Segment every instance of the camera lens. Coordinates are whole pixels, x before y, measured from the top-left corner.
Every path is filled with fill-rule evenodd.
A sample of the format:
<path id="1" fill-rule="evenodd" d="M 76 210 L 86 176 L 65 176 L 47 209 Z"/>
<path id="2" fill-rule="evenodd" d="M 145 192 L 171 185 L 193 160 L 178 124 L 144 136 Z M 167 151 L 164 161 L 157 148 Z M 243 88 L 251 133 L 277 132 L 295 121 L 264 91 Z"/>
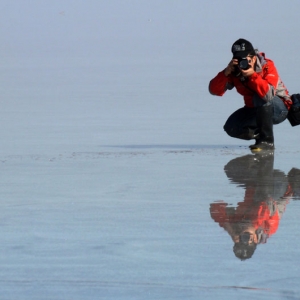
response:
<path id="1" fill-rule="evenodd" d="M 239 65 L 240 69 L 245 70 L 249 69 L 250 66 L 248 61 L 245 57 L 245 59 L 241 59 L 239 62 Z"/>

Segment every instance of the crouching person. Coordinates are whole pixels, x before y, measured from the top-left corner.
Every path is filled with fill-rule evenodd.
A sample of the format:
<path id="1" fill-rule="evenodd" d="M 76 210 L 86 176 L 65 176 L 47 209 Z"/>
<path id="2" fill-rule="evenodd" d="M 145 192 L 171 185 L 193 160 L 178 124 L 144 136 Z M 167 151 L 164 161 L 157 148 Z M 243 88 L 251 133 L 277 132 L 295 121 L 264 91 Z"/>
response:
<path id="1" fill-rule="evenodd" d="M 233 44 L 231 49 L 233 56 L 227 67 L 219 73 L 209 82 L 209 90 L 212 95 L 222 96 L 228 90 L 235 88 L 239 94 L 243 96 L 244 102 L 244 106 L 230 115 L 223 128 L 229 136 L 236 138 L 247 140 L 255 139 L 255 144 L 250 146 L 251 151 L 270 150 L 274 150 L 274 145 L 273 124 L 278 124 L 284 121 L 292 104 L 291 97 L 279 76 L 276 68 L 272 60 L 266 58 L 264 53 L 256 51 L 250 42 L 244 39 L 239 39 Z"/>

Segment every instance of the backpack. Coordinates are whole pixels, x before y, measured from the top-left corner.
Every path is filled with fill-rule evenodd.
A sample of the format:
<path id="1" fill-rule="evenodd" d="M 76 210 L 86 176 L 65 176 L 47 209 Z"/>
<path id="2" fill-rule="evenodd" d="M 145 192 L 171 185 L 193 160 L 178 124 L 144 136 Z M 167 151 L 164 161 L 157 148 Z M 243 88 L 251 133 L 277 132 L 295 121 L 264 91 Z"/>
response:
<path id="1" fill-rule="evenodd" d="M 288 113 L 287 117 L 291 125 L 292 126 L 296 126 L 300 124 L 300 94 L 293 94 L 291 97 L 293 103 Z"/>

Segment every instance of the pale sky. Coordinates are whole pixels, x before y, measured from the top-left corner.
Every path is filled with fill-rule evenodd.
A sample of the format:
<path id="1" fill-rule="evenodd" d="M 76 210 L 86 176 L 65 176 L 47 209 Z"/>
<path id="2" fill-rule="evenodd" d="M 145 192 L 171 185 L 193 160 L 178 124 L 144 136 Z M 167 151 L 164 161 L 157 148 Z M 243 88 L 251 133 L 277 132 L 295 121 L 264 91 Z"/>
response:
<path id="1" fill-rule="evenodd" d="M 112 50 L 125 49 L 134 53 L 153 47 L 153 51 L 158 51 L 163 55 L 181 48 L 189 54 L 194 53 L 219 55 L 227 46 L 230 51 L 230 46 L 236 39 L 243 37 L 252 41 L 255 46 L 269 50 L 277 48 L 281 54 L 292 47 L 298 48 L 298 32 L 300 23 L 298 13 L 300 5 L 299 1 L 294 0 L 288 1 L 277 0 L 257 1 L 239 1 L 169 0 L 113 0 L 109 1 L 99 0 L 37 0 L 33 1 L 25 0 L 2 0 L 0 4 L 0 33 L 1 39 L 0 54 L 3 58 L 12 55 L 40 55 L 44 54 L 53 55 L 66 51 L 71 54 L 79 51 L 83 54 L 98 53 L 104 55 Z"/>

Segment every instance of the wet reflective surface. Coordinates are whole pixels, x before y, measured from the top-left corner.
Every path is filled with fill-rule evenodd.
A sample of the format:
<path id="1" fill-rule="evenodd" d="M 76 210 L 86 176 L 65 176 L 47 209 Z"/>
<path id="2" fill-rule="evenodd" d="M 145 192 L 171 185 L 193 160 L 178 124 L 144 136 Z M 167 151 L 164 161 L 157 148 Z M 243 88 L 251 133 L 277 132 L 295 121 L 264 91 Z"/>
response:
<path id="1" fill-rule="evenodd" d="M 103 152 L 76 152 L 49 156 L 41 155 L 2 156 L 1 175 L 2 214 L 0 235 L 2 240 L 0 282 L 1 290 L 12 299 L 39 299 L 43 294 L 45 299 L 93 299 L 99 297 L 105 299 L 151 299 L 155 298 L 174 299 L 197 299 L 204 297 L 230 299 L 249 298 L 266 299 L 288 297 L 297 299 L 299 294 L 298 217 L 300 210 L 298 198 L 299 192 L 299 170 L 296 166 L 282 170 L 275 168 L 276 160 L 283 157 L 281 153 L 264 157 L 250 154 L 246 148 L 234 147 L 169 146 L 146 149 L 121 145 L 113 148 L 103 147 Z"/>

